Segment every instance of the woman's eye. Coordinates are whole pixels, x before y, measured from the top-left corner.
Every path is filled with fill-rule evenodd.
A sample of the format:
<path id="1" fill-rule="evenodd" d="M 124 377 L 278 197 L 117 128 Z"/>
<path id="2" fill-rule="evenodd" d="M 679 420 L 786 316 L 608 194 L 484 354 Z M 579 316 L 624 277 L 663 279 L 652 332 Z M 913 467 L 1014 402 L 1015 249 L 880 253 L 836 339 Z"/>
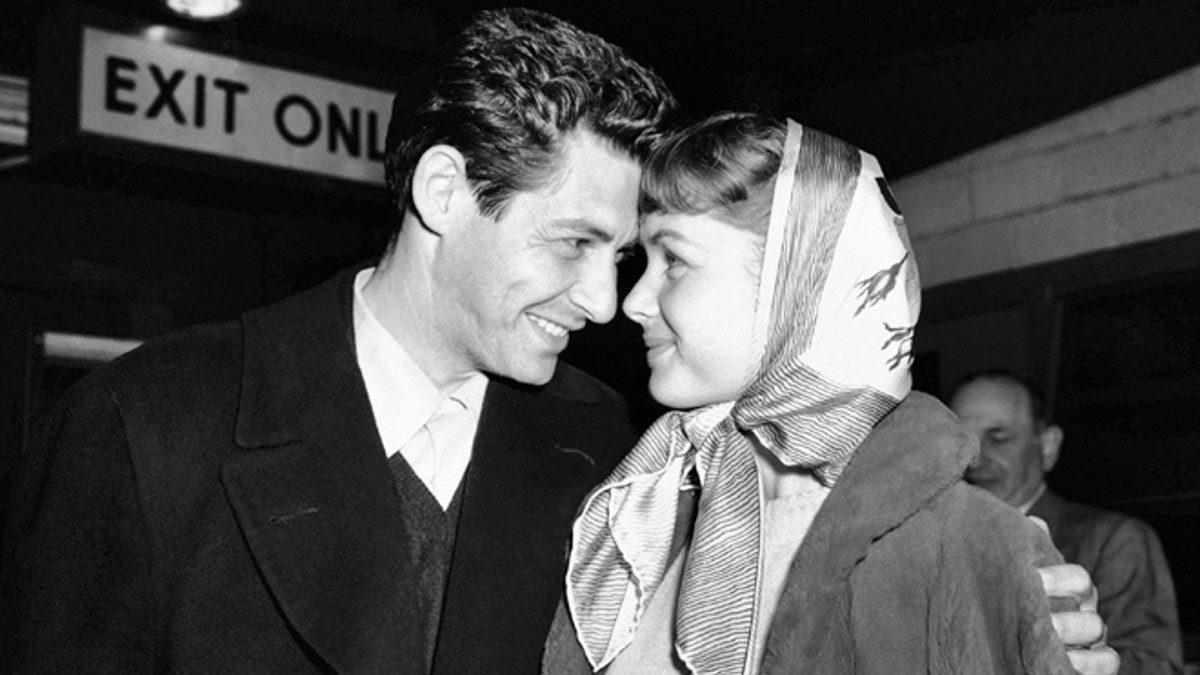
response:
<path id="1" fill-rule="evenodd" d="M 664 260 L 669 268 L 674 268 L 683 265 L 683 260 L 669 251 L 664 251 Z"/>

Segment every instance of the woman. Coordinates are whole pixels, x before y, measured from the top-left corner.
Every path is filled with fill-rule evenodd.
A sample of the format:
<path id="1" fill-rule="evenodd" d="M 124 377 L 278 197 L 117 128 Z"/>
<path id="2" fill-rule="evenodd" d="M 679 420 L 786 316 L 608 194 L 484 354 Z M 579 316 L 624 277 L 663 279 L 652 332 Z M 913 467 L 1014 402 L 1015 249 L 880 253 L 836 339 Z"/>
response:
<path id="1" fill-rule="evenodd" d="M 570 622 L 561 613 L 546 649 L 545 672 L 670 673 L 1069 673 L 1073 670 L 1053 630 L 1035 567 L 1060 561 L 1046 536 L 1018 514 L 959 482 L 972 451 L 968 436 L 942 405 L 910 390 L 911 339 L 919 308 L 919 284 L 903 223 L 874 158 L 820 132 L 750 114 L 725 114 L 687 128 L 658 147 L 645 170 L 642 237 L 648 267 L 624 303 L 624 312 L 643 327 L 654 398 L 677 411 L 655 422 L 628 458 L 586 500 L 575 526 L 566 585 Z"/>

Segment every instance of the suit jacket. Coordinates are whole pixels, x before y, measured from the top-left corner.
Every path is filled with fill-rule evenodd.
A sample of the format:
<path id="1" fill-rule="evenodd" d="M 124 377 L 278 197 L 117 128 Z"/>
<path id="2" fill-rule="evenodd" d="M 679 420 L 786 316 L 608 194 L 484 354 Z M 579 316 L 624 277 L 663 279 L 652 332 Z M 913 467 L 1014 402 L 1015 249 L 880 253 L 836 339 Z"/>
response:
<path id="1" fill-rule="evenodd" d="M 1107 641 L 1121 656 L 1119 675 L 1160 674 L 1182 673 L 1182 648 L 1173 582 L 1159 539 L 1146 523 L 1127 515 L 1068 501 L 1048 490 L 1030 507 L 1029 514 L 1046 520 L 1052 538 L 1066 560 L 1082 565 L 1091 575 L 1099 596 L 1099 612 L 1107 627 Z"/>
<path id="2" fill-rule="evenodd" d="M 402 513 L 354 354 L 351 269 L 314 290 L 243 316 L 241 322 L 193 328 L 144 347 L 93 374 L 68 393 L 25 460 L 13 495 L 0 605 L 0 671 L 8 673 L 419 673 L 421 642 L 411 635 L 413 563 L 407 558 Z M 488 385 L 471 461 L 462 486 L 462 507 L 433 670 L 440 673 L 534 673 L 561 588 L 571 519 L 585 491 L 606 474 L 635 439 L 624 403 L 612 390 L 563 363 L 549 385 L 534 389 L 494 378 Z"/>
<path id="3" fill-rule="evenodd" d="M 900 406 L 881 421 L 858 449 L 821 507 L 794 558 L 771 621 L 760 670 L 763 675 L 800 674 L 960 674 L 1075 673 L 1050 621 L 1050 606 L 1035 568 L 1061 561 L 1046 535 L 1017 511 L 959 480 L 977 445 L 942 405 L 926 395 L 912 392 Z M 567 615 L 561 607 L 548 639 L 543 671 L 549 675 L 590 672 Z"/>

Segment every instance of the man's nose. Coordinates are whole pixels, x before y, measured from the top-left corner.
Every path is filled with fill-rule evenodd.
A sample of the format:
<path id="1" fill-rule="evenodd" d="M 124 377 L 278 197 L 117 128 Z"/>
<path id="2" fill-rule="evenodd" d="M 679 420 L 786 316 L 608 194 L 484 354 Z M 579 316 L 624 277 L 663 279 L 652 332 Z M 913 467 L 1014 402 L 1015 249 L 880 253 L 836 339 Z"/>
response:
<path id="1" fill-rule="evenodd" d="M 600 324 L 608 323 L 614 318 L 617 304 L 617 270 L 615 265 L 610 262 L 598 261 L 585 267 L 579 280 L 573 288 L 570 297 L 573 303 L 583 309 L 588 320 Z"/>

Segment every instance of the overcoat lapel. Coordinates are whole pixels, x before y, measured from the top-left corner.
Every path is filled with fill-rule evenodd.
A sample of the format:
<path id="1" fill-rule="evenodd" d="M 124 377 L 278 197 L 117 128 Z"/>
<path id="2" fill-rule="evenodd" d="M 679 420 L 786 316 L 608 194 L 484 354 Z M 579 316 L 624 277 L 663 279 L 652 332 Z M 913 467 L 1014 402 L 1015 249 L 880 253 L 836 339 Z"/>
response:
<path id="1" fill-rule="evenodd" d="M 872 542 L 910 517 L 942 491 L 957 483 L 974 453 L 971 437 L 942 405 L 921 392 L 911 392 L 897 408 L 884 418 L 856 451 L 842 475 L 819 510 L 792 563 L 769 631 L 760 672 L 765 674 L 787 671 L 787 664 L 821 662 L 821 656 L 836 645 L 849 644 L 849 579 L 856 566 L 864 559 Z M 808 636 L 807 644 L 793 642 L 796 635 Z"/>
<path id="2" fill-rule="evenodd" d="M 1046 523 L 1052 540 L 1059 536 L 1062 526 L 1064 500 L 1047 488 L 1028 510 L 1028 515 L 1040 518 Z"/>
<path id="3" fill-rule="evenodd" d="M 228 461 L 221 470 L 225 490 L 258 568 L 284 616 L 302 640 L 337 672 L 402 672 L 403 664 L 420 663 L 419 641 L 403 634 L 405 627 L 419 625 L 406 614 L 414 609 L 402 600 L 415 596 L 410 584 L 416 577 L 403 550 L 403 521 L 355 355 L 352 322 L 353 269 L 312 291 L 244 316 L 245 364 L 235 441 L 246 450 Z"/>
<path id="4" fill-rule="evenodd" d="M 578 429 L 566 429 L 558 414 L 562 406 L 588 404 L 552 386 L 540 390 L 493 378 L 489 384 L 465 487 L 452 569 L 446 596 L 434 672 L 440 674 L 476 672 L 505 673 L 537 672 L 542 646 L 561 592 L 571 522 L 581 498 L 600 476 L 588 455 L 560 444 L 564 438 L 578 435 Z"/>

